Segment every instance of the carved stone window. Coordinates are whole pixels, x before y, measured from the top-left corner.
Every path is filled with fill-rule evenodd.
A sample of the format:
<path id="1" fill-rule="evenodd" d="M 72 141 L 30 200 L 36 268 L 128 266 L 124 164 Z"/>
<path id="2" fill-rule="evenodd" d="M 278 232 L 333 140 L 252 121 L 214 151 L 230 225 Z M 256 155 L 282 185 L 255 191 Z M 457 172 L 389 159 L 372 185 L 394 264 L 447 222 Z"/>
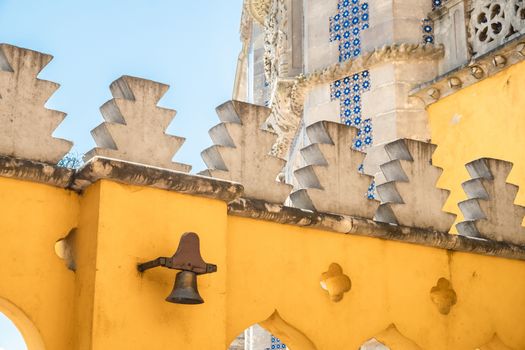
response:
<path id="1" fill-rule="evenodd" d="M 525 0 L 478 0 L 472 2 L 472 9 L 469 28 L 470 32 L 472 48 L 475 56 L 481 55 L 503 44 L 524 32 L 525 22 Z"/>

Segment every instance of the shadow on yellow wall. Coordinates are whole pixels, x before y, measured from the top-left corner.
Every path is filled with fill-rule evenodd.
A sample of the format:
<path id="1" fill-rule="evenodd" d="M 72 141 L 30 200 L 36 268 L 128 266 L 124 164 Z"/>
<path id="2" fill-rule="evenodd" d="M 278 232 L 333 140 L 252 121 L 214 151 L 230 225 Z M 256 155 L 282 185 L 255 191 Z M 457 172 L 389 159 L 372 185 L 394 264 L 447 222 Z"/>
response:
<path id="1" fill-rule="evenodd" d="M 510 67 L 496 75 L 459 91 L 433 104 L 428 108 L 432 142 L 438 145 L 433 157 L 433 164 L 444 169 L 443 173 L 437 184 L 439 187 L 452 190 L 443 210 L 458 214 L 457 222 L 462 221 L 463 217 L 460 212 L 457 203 L 467 198 L 460 184 L 470 178 L 464 164 L 479 158 L 487 157 L 505 160 L 513 163 L 514 167 L 507 181 L 521 187 L 525 187 L 525 138 L 523 134 L 525 127 L 525 100 L 522 95 L 525 88 L 525 62 Z M 518 192 L 515 203 L 525 205 L 525 191 Z M 457 232 L 454 226 L 451 232 Z"/>

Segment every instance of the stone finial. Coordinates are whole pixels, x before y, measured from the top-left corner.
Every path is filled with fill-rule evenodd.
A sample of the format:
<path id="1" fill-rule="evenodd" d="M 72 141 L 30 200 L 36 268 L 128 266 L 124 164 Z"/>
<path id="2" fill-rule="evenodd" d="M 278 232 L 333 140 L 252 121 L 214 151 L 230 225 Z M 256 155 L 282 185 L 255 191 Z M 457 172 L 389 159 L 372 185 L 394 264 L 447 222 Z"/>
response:
<path id="1" fill-rule="evenodd" d="M 290 197 L 294 206 L 298 208 L 356 216 L 366 218 L 373 218 L 379 202 L 367 198 L 367 191 L 373 179 L 371 176 L 362 174 L 358 170 L 364 159 L 365 153 L 352 149 L 353 140 L 357 134 L 356 128 L 333 122 L 322 121 L 308 126 L 306 132 L 312 144 L 302 149 L 301 154 L 308 165 L 293 172 L 303 189 L 293 192 Z"/>
<path id="2" fill-rule="evenodd" d="M 447 233 L 455 220 L 455 215 L 441 210 L 449 194 L 447 190 L 436 188 L 436 183 L 443 170 L 432 165 L 432 155 L 435 150 L 436 146 L 426 142 L 408 139 L 399 139 L 384 146 L 390 161 L 380 166 L 385 182 L 377 185 L 377 192 L 382 202 L 376 213 L 375 221 L 421 228 Z"/>
<path id="3" fill-rule="evenodd" d="M 158 102 L 170 87 L 170 86 L 149 80 L 128 76 L 122 76 L 110 85 L 110 89 L 114 98 L 105 103 L 100 109 L 105 121 L 91 131 L 93 137 L 98 147 L 91 150 L 83 157 L 86 161 L 96 156 L 111 158 L 188 173 L 191 169 L 189 165 L 172 162 L 172 158 L 186 140 L 180 137 L 166 134 L 165 131 L 175 116 L 176 111 L 156 106 Z"/>
<path id="4" fill-rule="evenodd" d="M 44 105 L 53 93 L 59 88 L 59 84 L 52 82 L 38 79 L 37 76 L 52 59 L 52 56 L 38 52 L 0 43 L 0 154 L 44 163 L 55 164 L 72 148 L 72 142 L 52 137 L 52 133 L 65 117 L 65 113 L 53 110 L 46 109 Z"/>
<path id="5" fill-rule="evenodd" d="M 518 191 L 518 186 L 505 182 L 512 168 L 512 163 L 496 159 L 484 158 L 468 163 L 466 167 L 472 179 L 464 182 L 462 186 L 468 198 L 458 204 L 466 220 L 457 224 L 458 231 L 461 235 L 479 237 L 499 241 L 504 241 L 522 245 L 525 244 L 525 227 L 521 226 L 525 213 L 525 207 L 513 203 Z"/>
<path id="6" fill-rule="evenodd" d="M 203 151 L 201 155 L 208 169 L 199 174 L 241 183 L 244 187 L 244 196 L 279 204 L 284 203 L 291 190 L 290 186 L 276 180 L 286 162 L 269 154 L 278 135 L 266 130 L 261 129 L 271 112 L 269 108 L 237 101 L 229 101 L 216 108 L 221 123 L 210 129 L 209 133 L 214 145 Z"/>

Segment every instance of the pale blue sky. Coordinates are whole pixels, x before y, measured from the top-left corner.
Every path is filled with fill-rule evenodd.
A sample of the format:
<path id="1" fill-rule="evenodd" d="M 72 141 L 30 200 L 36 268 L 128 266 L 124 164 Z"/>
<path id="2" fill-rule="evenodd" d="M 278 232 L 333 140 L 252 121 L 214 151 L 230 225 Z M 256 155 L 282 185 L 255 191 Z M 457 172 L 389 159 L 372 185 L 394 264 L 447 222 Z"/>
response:
<path id="1" fill-rule="evenodd" d="M 159 104 L 179 111 L 168 132 L 188 138 L 175 158 L 179 162 L 192 164 L 195 172 L 204 169 L 199 152 L 211 144 L 207 130 L 218 122 L 214 107 L 231 98 L 237 58 L 241 46 L 238 31 L 243 0 L 83 0 L 0 0 L 0 41 L 6 43 L 52 54 L 55 59 L 40 73 L 40 78 L 57 82 L 62 86 L 47 103 L 47 107 L 67 112 L 68 116 L 53 135 L 71 140 L 75 143 L 74 151 L 84 153 L 95 145 L 89 131 L 103 121 L 98 108 L 111 97 L 108 87 L 111 82 L 122 75 L 132 75 L 146 78 L 169 84 L 171 88 Z M 14 343 L 4 320 L 0 316 L 0 350 L 21 350 Z"/>
<path id="2" fill-rule="evenodd" d="M 111 97 L 108 87 L 111 82 L 122 75 L 132 75 L 147 78 L 168 84 L 171 88 L 161 101 L 160 105 L 178 110 L 178 114 L 167 132 L 188 138 L 176 157 L 177 161 L 192 164 L 195 172 L 204 168 L 199 152 L 211 144 L 207 131 L 218 121 L 213 108 L 231 98 L 237 58 L 241 47 L 238 34 L 242 0 L 207 0 L 193 1 L 171 0 L 0 0 L 0 37 L 3 42 L 52 54 L 55 59 L 40 73 L 41 78 L 58 82 L 62 86 L 48 102 L 47 107 L 67 112 L 68 116 L 55 132 L 55 136 L 72 140 L 75 144 L 75 151 L 83 153 L 95 146 L 89 131 L 103 121 L 98 108 Z"/>

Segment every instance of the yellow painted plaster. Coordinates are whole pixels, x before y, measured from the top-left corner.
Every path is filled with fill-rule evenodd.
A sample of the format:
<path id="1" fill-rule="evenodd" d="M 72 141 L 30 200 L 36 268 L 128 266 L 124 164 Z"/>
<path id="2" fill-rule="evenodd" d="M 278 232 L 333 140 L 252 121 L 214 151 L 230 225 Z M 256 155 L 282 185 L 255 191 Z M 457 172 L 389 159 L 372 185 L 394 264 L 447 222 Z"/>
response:
<path id="1" fill-rule="evenodd" d="M 471 178 L 465 168 L 465 164 L 473 160 L 484 157 L 498 158 L 514 163 L 514 167 L 507 181 L 525 188 L 525 100 L 522 95 L 525 88 L 525 62 L 510 67 L 496 75 L 459 91 L 431 105 L 428 109 L 432 141 L 439 146 L 433 156 L 434 164 L 445 169 L 437 186 L 451 190 L 451 194 L 445 206 L 445 210 L 458 214 L 458 222 L 462 217 L 456 203 L 467 198 L 461 187 L 461 183 Z M 517 204 L 525 205 L 525 191 L 520 190 L 516 199 Z"/>
<path id="2" fill-rule="evenodd" d="M 18 316 L 11 316 L 23 335 L 35 334 L 27 324 L 30 320 L 42 336 L 42 341 L 46 349 L 68 350 L 72 348 L 73 328 L 72 321 L 74 302 L 75 274 L 65 268 L 64 261 L 55 254 L 54 246 L 57 240 L 67 235 L 69 231 L 77 225 L 79 210 L 79 198 L 75 193 L 45 185 L 4 178 L 0 178 L 0 298 L 9 301 L 3 306 L 0 302 L 0 312 Z M 27 340 L 28 345 L 35 343 L 33 338 Z M 7 308 L 7 304 L 12 304 L 13 308 Z M 28 350 L 40 349 L 36 346 Z"/>
<path id="3" fill-rule="evenodd" d="M 294 345 L 293 350 L 322 349 L 356 349 L 370 338 L 383 339 L 395 350 L 397 344 L 415 344 L 425 350 L 469 350 L 488 343 L 495 333 L 512 349 L 525 349 L 525 262 L 460 253 L 384 240 L 329 232 L 237 217 L 228 215 L 225 202 L 150 188 L 124 185 L 104 180 L 89 187 L 80 197 L 67 191 L 21 181 L 0 178 L 0 196 L 3 213 L 9 214 L 1 222 L 2 253 L 0 257 L 0 297 L 9 301 L 25 314 L 41 335 L 46 349 L 67 350 L 153 349 L 160 348 L 225 350 L 236 335 L 252 324 L 262 322 L 277 335 Z M 183 232 L 196 231 L 200 236 L 202 254 L 205 260 L 218 265 L 218 273 L 198 277 L 199 290 L 205 301 L 203 305 L 176 305 L 163 301 L 172 289 L 176 271 L 158 268 L 139 274 L 136 269 L 137 263 L 173 254 Z M 352 282 L 352 288 L 339 303 L 334 303 L 320 286 L 319 277 L 331 263 L 338 263 Z M 457 294 L 457 303 L 445 317 L 431 301 L 430 291 L 441 277 L 447 278 Z M 76 227 L 75 254 L 77 270 L 74 274 L 54 253 L 54 242 Z M 400 334 L 391 335 L 392 323 Z"/>

